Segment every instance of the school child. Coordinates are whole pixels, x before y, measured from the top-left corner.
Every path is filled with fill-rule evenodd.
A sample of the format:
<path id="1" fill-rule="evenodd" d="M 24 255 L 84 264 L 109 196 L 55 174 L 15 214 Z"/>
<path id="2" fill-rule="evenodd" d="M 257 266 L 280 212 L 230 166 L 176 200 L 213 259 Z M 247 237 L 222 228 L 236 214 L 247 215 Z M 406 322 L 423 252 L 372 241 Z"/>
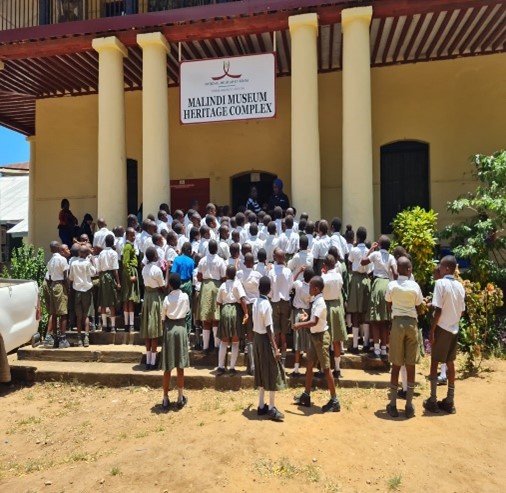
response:
<path id="1" fill-rule="evenodd" d="M 232 243 L 230 246 L 230 255 L 226 263 L 226 265 L 232 265 L 238 268 L 240 264 L 241 246 L 239 243 Z"/>
<path id="2" fill-rule="evenodd" d="M 309 293 L 309 282 L 314 276 L 314 271 L 312 266 L 301 265 L 298 270 L 294 273 L 294 281 L 293 285 L 294 291 L 292 317 L 292 326 L 301 321 L 302 321 L 302 315 L 307 313 L 310 308 L 311 301 L 311 297 Z M 295 377 L 301 377 L 300 368 L 300 358 L 302 352 L 307 353 L 310 344 L 308 332 L 303 330 L 294 331 L 293 338 L 293 347 L 295 354 L 294 370 L 290 376 Z M 302 273 L 302 279 L 299 278 Z"/>
<path id="3" fill-rule="evenodd" d="M 210 239 L 212 239 L 217 240 L 218 238 L 217 234 L 218 226 L 217 218 L 213 215 L 209 214 L 205 216 L 204 221 L 204 225 L 208 227 L 209 229 L 210 235 Z"/>
<path id="4" fill-rule="evenodd" d="M 177 236 L 177 241 L 176 250 L 177 252 L 181 252 L 182 246 L 184 243 L 189 241 L 189 237 L 188 239 L 183 233 L 183 226 L 182 224 L 178 222 L 174 222 L 172 226 L 173 230 L 176 234 Z"/>
<path id="5" fill-rule="evenodd" d="M 330 400 L 322 408 L 322 412 L 340 412 L 340 404 L 336 394 L 334 379 L 331 372 L 329 348 L 331 340 L 327 320 L 327 308 L 323 296 L 324 280 L 319 276 L 315 276 L 310 280 L 309 294 L 314 297 L 311 309 L 311 316 L 305 315 L 301 316 L 302 321 L 296 323 L 293 328 L 297 331 L 302 330 L 310 330 L 310 346 L 307 355 L 307 363 L 305 383 L 305 391 L 294 399 L 295 403 L 307 407 L 311 407 L 311 399 L 310 394 L 312 386 L 313 374 L 313 368 L 315 363 L 319 362 L 322 370 L 324 372 L 330 394 Z"/>
<path id="6" fill-rule="evenodd" d="M 297 220 L 295 219 L 296 215 L 296 210 L 294 209 L 296 208 L 290 207 L 286 209 L 285 214 L 285 218 L 290 216 L 293 220 L 293 224 L 292 227 L 293 232 L 298 233 L 299 229 L 298 228 L 299 224 Z"/>
<path id="7" fill-rule="evenodd" d="M 125 243 L 123 250 L 121 278 L 121 287 L 122 285 L 121 297 L 123 304 L 123 310 L 125 331 L 134 332 L 134 314 L 135 304 L 140 302 L 140 292 L 138 274 L 138 259 L 135 250 L 134 244 L 136 236 L 134 228 L 127 228 Z"/>
<path id="8" fill-rule="evenodd" d="M 74 294 L 74 290 L 70 285 L 68 292 L 68 326 L 72 330 L 73 328 L 77 328 L 77 319 L 75 311 Z M 70 256 L 67 260 L 69 269 L 69 276 L 70 274 L 70 269 L 73 262 L 79 258 L 80 244 L 74 241 L 70 249 Z M 64 252 L 61 252 L 64 257 Z"/>
<path id="9" fill-rule="evenodd" d="M 361 260 L 361 266 L 373 265 L 373 281 L 371 289 L 369 312 L 369 320 L 373 335 L 374 347 L 374 351 L 370 356 L 375 359 L 387 359 L 387 350 L 390 321 L 390 314 L 387 308 L 385 300 L 385 295 L 389 282 L 397 278 L 397 263 L 393 255 L 389 254 L 390 240 L 387 236 L 381 235 L 378 242 L 374 242 L 368 252 L 366 257 Z M 364 334 L 364 353 L 370 349 L 365 345 L 369 343 Z"/>
<path id="10" fill-rule="evenodd" d="M 334 217 L 331 222 L 331 228 L 332 234 L 330 237 L 330 245 L 336 247 L 339 255 L 339 259 L 344 263 L 346 254 L 348 253 L 348 249 L 346 240 L 340 232 L 341 230 L 342 222 L 340 218 Z"/>
<path id="11" fill-rule="evenodd" d="M 284 367 L 286 359 L 286 352 L 287 348 L 286 335 L 288 334 L 291 315 L 290 293 L 293 286 L 293 279 L 291 271 L 285 265 L 285 252 L 278 248 L 274 252 L 274 256 L 275 262 L 268 274 L 271 280 L 272 289 L 271 294 L 271 300 L 273 311 L 273 326 L 277 341 L 277 345 L 281 347 L 281 362 Z"/>
<path id="12" fill-rule="evenodd" d="M 160 209 L 157 214 L 156 224 L 157 226 L 157 232 L 161 234 L 163 230 L 167 231 L 169 230 L 168 217 L 168 215 L 166 211 Z"/>
<path id="13" fill-rule="evenodd" d="M 308 247 L 311 251 L 315 240 L 314 235 L 315 228 L 315 224 L 311 221 L 308 220 L 306 224 L 305 231 L 306 235 L 308 238 Z"/>
<path id="14" fill-rule="evenodd" d="M 209 253 L 200 260 L 198 264 L 198 279 L 202 284 L 199 299 L 199 308 L 198 319 L 202 321 L 203 325 L 203 341 L 204 351 L 209 351 L 210 333 L 212 328 L 215 343 L 215 347 L 219 347 L 218 336 L 218 323 L 220 318 L 219 309 L 216 302 L 219 287 L 225 276 L 226 265 L 223 259 L 217 255 L 218 245 L 215 240 L 210 240 L 208 247 Z"/>
<path id="15" fill-rule="evenodd" d="M 163 297 L 163 292 L 166 286 L 164 276 L 161 268 L 157 265 L 158 257 L 155 247 L 149 247 L 146 251 L 146 256 L 148 263 L 142 268 L 142 275 L 145 287 L 144 298 L 141 315 L 141 337 L 145 340 L 146 354 L 146 370 L 152 370 L 156 368 L 156 363 L 158 340 L 163 334 L 163 329 L 161 317 Z"/>
<path id="16" fill-rule="evenodd" d="M 178 273 L 171 273 L 169 277 L 169 293 L 163 301 L 161 318 L 164 325 L 162 343 L 161 365 L 164 372 L 163 377 L 163 401 L 162 406 L 164 410 L 168 410 L 170 403 L 168 393 L 170 388 L 171 372 L 175 367 L 177 371 L 177 378 L 176 382 L 178 393 L 178 398 L 176 404 L 177 409 L 181 409 L 187 404 L 188 399 L 184 394 L 184 368 L 189 367 L 188 334 L 186 327 L 186 316 L 190 309 L 190 302 L 187 294 L 181 291 L 181 280 Z"/>
<path id="17" fill-rule="evenodd" d="M 240 338 L 244 336 L 243 330 L 241 326 L 245 324 L 249 318 L 245 292 L 241 282 L 236 277 L 236 268 L 233 266 L 227 266 L 226 271 L 226 281 L 222 283 L 218 291 L 216 303 L 220 306 L 220 313 L 218 329 L 218 337 L 221 341 L 219 347 L 217 376 L 225 375 L 226 369 L 226 359 L 228 344 L 230 341 L 232 346 L 229 373 L 232 377 L 237 374 L 235 367 L 238 359 Z"/>
<path id="18" fill-rule="evenodd" d="M 235 215 L 236 228 L 235 226 L 235 230 L 239 232 L 239 240 L 238 242 L 242 245 L 248 238 L 248 232 L 245 228 L 246 218 L 245 214 L 241 212 L 240 212 Z"/>
<path id="19" fill-rule="evenodd" d="M 200 231 L 200 240 L 198 252 L 198 255 L 202 257 L 208 254 L 209 252 L 208 248 L 209 242 L 211 239 L 211 231 L 209 227 L 207 226 L 201 226 Z"/>
<path id="20" fill-rule="evenodd" d="M 237 278 L 241 283 L 244 289 L 246 295 L 246 299 L 248 318 L 245 325 L 246 339 L 245 354 L 248 355 L 249 374 L 254 374 L 253 346 L 253 334 L 252 309 L 254 301 L 259 297 L 259 281 L 262 276 L 262 274 L 254 269 L 254 259 L 252 253 L 247 253 L 244 257 L 244 263 L 241 269 L 237 271 Z"/>
<path id="21" fill-rule="evenodd" d="M 199 213 L 194 211 L 190 217 L 190 222 L 186 225 L 184 230 L 185 232 L 185 236 L 189 238 L 190 236 L 190 232 L 192 228 L 196 228 L 199 232 L 201 225 L 202 219 Z M 191 243 L 191 239 L 190 237 L 190 241 Z"/>
<path id="22" fill-rule="evenodd" d="M 251 222 L 249 229 L 249 237 L 244 244 L 250 245 L 254 259 L 256 260 L 258 255 L 258 250 L 264 247 L 264 241 L 258 237 L 258 226 L 256 222 Z"/>
<path id="23" fill-rule="evenodd" d="M 324 282 L 323 295 L 327 309 L 327 321 L 332 341 L 334 353 L 334 367 L 333 376 L 336 378 L 342 378 L 340 367 L 341 354 L 342 346 L 347 339 L 347 334 L 344 316 L 344 306 L 342 294 L 343 280 L 341 274 L 336 268 L 336 260 L 334 256 L 329 254 L 325 257 L 322 270 L 322 278 Z"/>
<path id="24" fill-rule="evenodd" d="M 125 234 L 125 230 L 123 226 L 117 226 L 113 229 L 113 233 L 115 237 L 114 249 L 118 254 L 119 259 L 123 258 L 122 257 L 122 253 L 124 246 L 125 239 L 124 238 Z"/>
<path id="25" fill-rule="evenodd" d="M 286 388 L 286 378 L 284 370 L 280 362 L 280 354 L 275 338 L 273 327 L 272 307 L 267 296 L 271 290 L 271 279 L 264 275 L 259 281 L 259 297 L 255 301 L 253 307 L 253 324 L 254 340 L 253 349 L 254 353 L 255 385 L 259 392 L 259 401 L 257 412 L 258 416 L 266 416 L 275 421 L 282 421 L 285 417 L 275 406 L 275 392 Z M 269 405 L 265 403 L 265 390 L 269 391 Z"/>
<path id="26" fill-rule="evenodd" d="M 266 238 L 267 240 L 268 234 L 267 229 L 268 225 L 272 220 L 271 216 L 267 214 L 264 214 L 259 224 L 259 231 L 258 236 L 261 240 L 265 242 Z"/>
<path id="27" fill-rule="evenodd" d="M 398 262 L 398 278 L 394 281 L 390 281 L 387 287 L 385 298 L 392 315 L 392 326 L 390 338 L 390 345 L 389 360 L 392 365 L 389 397 L 390 401 L 387 407 L 388 414 L 392 417 L 399 417 L 396 404 L 398 388 L 399 373 L 402 365 L 406 365 L 408 380 L 405 413 L 406 419 L 415 416 L 415 410 L 412 403 L 415 384 L 415 367 L 419 351 L 417 319 L 419 307 L 423 302 L 423 297 L 419 286 L 416 282 L 409 279 L 412 271 L 411 263 L 407 257 L 401 257 Z"/>
<path id="28" fill-rule="evenodd" d="M 141 224 L 141 230 L 140 234 L 138 238 L 138 246 L 140 254 L 145 255 L 145 251 L 147 247 L 152 245 L 149 244 L 145 246 L 146 241 L 151 240 L 152 233 L 151 232 L 151 221 L 148 219 L 144 219 Z"/>
<path id="29" fill-rule="evenodd" d="M 278 247 L 284 251 L 288 261 L 292 259 L 292 258 L 299 249 L 299 235 L 294 230 L 294 220 L 293 216 L 287 215 L 284 220 L 283 225 L 283 233 L 279 236 Z"/>
<path id="30" fill-rule="evenodd" d="M 277 206 L 273 208 L 272 214 L 273 220 L 276 226 L 276 233 L 278 236 L 281 235 L 282 231 L 283 211 L 283 209 L 279 206 Z"/>
<path id="31" fill-rule="evenodd" d="M 460 319 L 465 309 L 465 292 L 463 286 L 454 276 L 457 266 L 457 262 L 454 256 L 448 255 L 441 260 L 440 267 L 440 273 L 443 277 L 435 282 L 432 304 L 434 309 L 429 338 L 431 345 L 431 358 L 430 383 L 431 389 L 430 398 L 424 401 L 423 405 L 426 410 L 432 413 L 438 413 L 441 409 L 450 414 L 456 414 L 456 409 L 454 404 L 455 382 L 455 366 L 454 362 L 456 358 L 459 326 Z M 438 383 L 437 372 L 439 363 L 447 363 L 448 384 L 447 397 L 437 402 L 437 387 Z"/>
<path id="32" fill-rule="evenodd" d="M 169 272 L 174 261 L 177 256 L 177 250 L 176 252 L 177 242 L 177 236 L 175 232 L 171 230 L 167 234 L 166 243 L 167 241 L 167 247 L 165 251 L 165 260 L 167 263 L 167 267 Z"/>
<path id="33" fill-rule="evenodd" d="M 218 254 L 223 260 L 227 261 L 230 256 L 230 230 L 227 224 L 223 222 L 218 230 L 219 237 L 218 242 Z"/>
<path id="34" fill-rule="evenodd" d="M 318 236 L 315 240 L 312 247 L 312 253 L 314 261 L 314 268 L 316 275 L 320 275 L 323 265 L 323 261 L 328 252 L 330 245 L 330 238 L 328 235 L 328 224 L 326 220 L 320 220 L 318 226 Z"/>
<path id="35" fill-rule="evenodd" d="M 102 218 L 97 219 L 97 225 L 98 229 L 95 233 L 93 239 L 93 246 L 99 252 L 105 248 L 105 239 L 108 235 L 113 233 L 107 228 L 106 221 Z"/>
<path id="36" fill-rule="evenodd" d="M 102 325 L 104 331 L 107 327 L 107 308 L 109 308 L 110 314 L 110 333 L 116 333 L 116 307 L 118 299 L 118 293 L 121 289 L 121 285 L 119 277 L 119 264 L 118 255 L 113 248 L 114 242 L 114 236 L 111 234 L 105 237 L 105 249 L 100 252 L 97 261 L 97 271 L 99 272 L 100 284 L 99 290 Z"/>
<path id="37" fill-rule="evenodd" d="M 308 238 L 304 233 L 299 239 L 299 250 L 288 263 L 288 267 L 294 274 L 298 273 L 294 280 L 297 280 L 301 275 L 301 269 L 303 266 L 312 268 L 314 260 L 312 254 L 308 248 Z"/>
<path id="38" fill-rule="evenodd" d="M 351 314 L 352 322 L 353 345 L 349 352 L 355 354 L 359 353 L 358 345 L 359 333 L 359 328 L 363 328 L 364 344 L 367 344 L 369 337 L 369 326 L 366 322 L 366 318 L 369 309 L 370 287 L 371 289 L 370 280 L 368 274 L 368 266 L 361 265 L 361 262 L 366 256 L 368 250 L 365 244 L 367 234 L 367 230 L 363 227 L 359 227 L 356 232 L 357 244 L 351 251 L 348 256 L 348 264 L 352 273 L 351 275 L 349 289 L 347 310 Z"/>
<path id="39" fill-rule="evenodd" d="M 192 249 L 192 254 L 195 255 L 199 253 L 200 243 L 200 231 L 199 229 L 195 227 L 191 227 L 190 231 L 189 232 L 189 239 Z"/>
<path id="40" fill-rule="evenodd" d="M 54 347 L 54 339 L 57 335 L 56 331 L 58 319 L 59 321 L 60 335 L 58 339 L 56 347 L 63 348 L 68 348 L 70 345 L 66 338 L 66 333 L 68 314 L 68 264 L 66 259 L 60 252 L 60 244 L 56 241 L 50 242 L 50 249 L 52 256 L 47 265 L 47 281 L 49 300 L 48 312 L 51 317 L 51 323 L 48 328 L 48 333 L 44 342 L 44 347 Z"/>
<path id="41" fill-rule="evenodd" d="M 231 233 L 231 239 L 232 243 L 236 243 L 240 245 L 240 232 L 235 229 L 233 229 Z M 232 225 L 232 220 L 231 222 L 231 227 Z"/>
<path id="42" fill-rule="evenodd" d="M 255 270 L 261 274 L 262 276 L 266 276 L 268 274 L 267 257 L 266 249 L 262 248 L 258 251 L 257 262 L 255 265 Z"/>
<path id="43" fill-rule="evenodd" d="M 267 257 L 267 262 L 272 263 L 274 259 L 273 255 L 274 251 L 278 246 L 279 242 L 277 235 L 276 225 L 274 222 L 270 222 L 267 226 L 267 231 L 268 235 L 263 247 L 266 251 Z"/>

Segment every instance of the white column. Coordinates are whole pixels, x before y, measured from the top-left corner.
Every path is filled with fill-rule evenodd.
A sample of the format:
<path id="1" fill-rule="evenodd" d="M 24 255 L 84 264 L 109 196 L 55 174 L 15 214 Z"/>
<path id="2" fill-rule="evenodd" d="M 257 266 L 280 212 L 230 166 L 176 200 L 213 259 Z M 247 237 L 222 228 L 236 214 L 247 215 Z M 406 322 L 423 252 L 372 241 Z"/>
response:
<path id="1" fill-rule="evenodd" d="M 99 53 L 98 108 L 98 178 L 97 207 L 98 217 L 105 218 L 110 228 L 125 223 L 127 215 L 126 145 L 125 128 L 125 110 L 123 58 L 127 56 L 127 51 L 124 46 L 115 36 L 94 39 L 92 43 L 93 48 Z"/>
<path id="2" fill-rule="evenodd" d="M 26 243 L 31 244 L 35 244 L 35 191 L 36 169 L 36 141 L 35 136 L 28 136 L 26 139 L 30 146 L 30 155 L 29 162 L 30 160 L 29 173 L 29 189 L 28 212 L 28 234 L 26 239 Z"/>
<path id="3" fill-rule="evenodd" d="M 372 15 L 372 6 L 366 6 L 347 9 L 342 10 L 343 54 L 342 81 L 343 87 L 343 173 L 342 178 L 343 200 L 343 222 L 352 224 L 355 229 L 360 226 L 366 227 L 368 232 L 368 239 L 375 239 L 374 226 L 372 149 L 370 50 L 370 39 L 369 28 Z"/>
<path id="4" fill-rule="evenodd" d="M 170 203 L 169 131 L 167 68 L 167 55 L 170 49 L 165 37 L 159 32 L 137 35 L 137 41 L 143 51 L 143 89 L 142 93 L 143 115 L 143 216 L 152 213 L 156 216 L 161 203 Z"/>
<path id="5" fill-rule="evenodd" d="M 318 77 L 317 54 L 318 19 L 316 14 L 312 13 L 288 17 L 291 40 L 291 64 L 292 68 L 291 81 L 291 163 L 292 201 L 297 210 L 307 212 L 312 220 L 318 220 L 321 216 L 320 154 L 318 110 Z"/>

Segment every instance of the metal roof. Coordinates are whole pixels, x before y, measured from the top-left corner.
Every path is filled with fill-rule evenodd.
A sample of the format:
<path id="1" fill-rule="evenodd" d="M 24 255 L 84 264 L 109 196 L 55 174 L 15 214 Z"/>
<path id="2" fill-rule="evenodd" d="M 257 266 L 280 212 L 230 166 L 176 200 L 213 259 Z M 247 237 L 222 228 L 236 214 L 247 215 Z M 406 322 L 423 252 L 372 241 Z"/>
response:
<path id="1" fill-rule="evenodd" d="M 8 223 L 13 224 L 17 223 L 28 217 L 29 178 L 30 177 L 29 176 L 0 176 L 0 223 L 4 224 Z"/>

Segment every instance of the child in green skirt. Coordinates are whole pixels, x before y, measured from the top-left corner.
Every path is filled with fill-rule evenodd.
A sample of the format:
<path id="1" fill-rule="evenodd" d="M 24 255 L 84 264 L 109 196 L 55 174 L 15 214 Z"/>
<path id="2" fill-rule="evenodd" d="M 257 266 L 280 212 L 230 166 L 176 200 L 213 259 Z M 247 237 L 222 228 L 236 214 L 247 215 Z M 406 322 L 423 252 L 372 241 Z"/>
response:
<path id="1" fill-rule="evenodd" d="M 127 228 L 126 233 L 126 239 L 122 254 L 122 265 L 121 280 L 122 290 L 121 294 L 123 305 L 125 331 L 134 332 L 134 304 L 140 302 L 140 295 L 138 275 L 138 261 L 134 245 L 136 237 L 136 231 L 132 228 Z"/>

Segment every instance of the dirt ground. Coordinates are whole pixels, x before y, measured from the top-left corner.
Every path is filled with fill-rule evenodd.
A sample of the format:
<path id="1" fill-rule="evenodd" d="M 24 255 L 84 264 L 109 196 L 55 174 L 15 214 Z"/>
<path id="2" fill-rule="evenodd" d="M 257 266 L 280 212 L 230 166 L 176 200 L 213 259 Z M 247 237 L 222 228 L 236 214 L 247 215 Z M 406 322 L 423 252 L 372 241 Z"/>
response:
<path id="1" fill-rule="evenodd" d="M 238 392 L 188 391 L 189 405 L 183 411 L 160 413 L 161 391 L 144 388 L 107 389 L 71 384 L 50 383 L 0 392 L 0 490 L 11 493 L 44 492 L 205 492 L 224 491 L 228 493 L 278 491 L 361 492 L 502 492 L 506 483 L 506 391 L 506 360 L 488 362 L 489 370 L 480 377 L 458 381 L 456 387 L 457 415 L 424 416 L 421 399 L 428 394 L 428 385 L 422 381 L 415 402 L 417 414 L 413 420 L 389 418 L 384 411 L 386 402 L 386 390 L 343 389 L 338 392 L 343 406 L 341 413 L 322 415 L 319 407 L 302 410 L 291 404 L 294 391 L 288 390 L 278 395 L 278 406 L 286 415 L 285 423 L 274 423 L 256 416 L 256 392 L 251 390 Z M 315 404 L 321 405 L 328 399 L 325 392 L 317 391 L 312 394 Z M 446 387 L 439 387 L 441 397 L 446 391 Z"/>

